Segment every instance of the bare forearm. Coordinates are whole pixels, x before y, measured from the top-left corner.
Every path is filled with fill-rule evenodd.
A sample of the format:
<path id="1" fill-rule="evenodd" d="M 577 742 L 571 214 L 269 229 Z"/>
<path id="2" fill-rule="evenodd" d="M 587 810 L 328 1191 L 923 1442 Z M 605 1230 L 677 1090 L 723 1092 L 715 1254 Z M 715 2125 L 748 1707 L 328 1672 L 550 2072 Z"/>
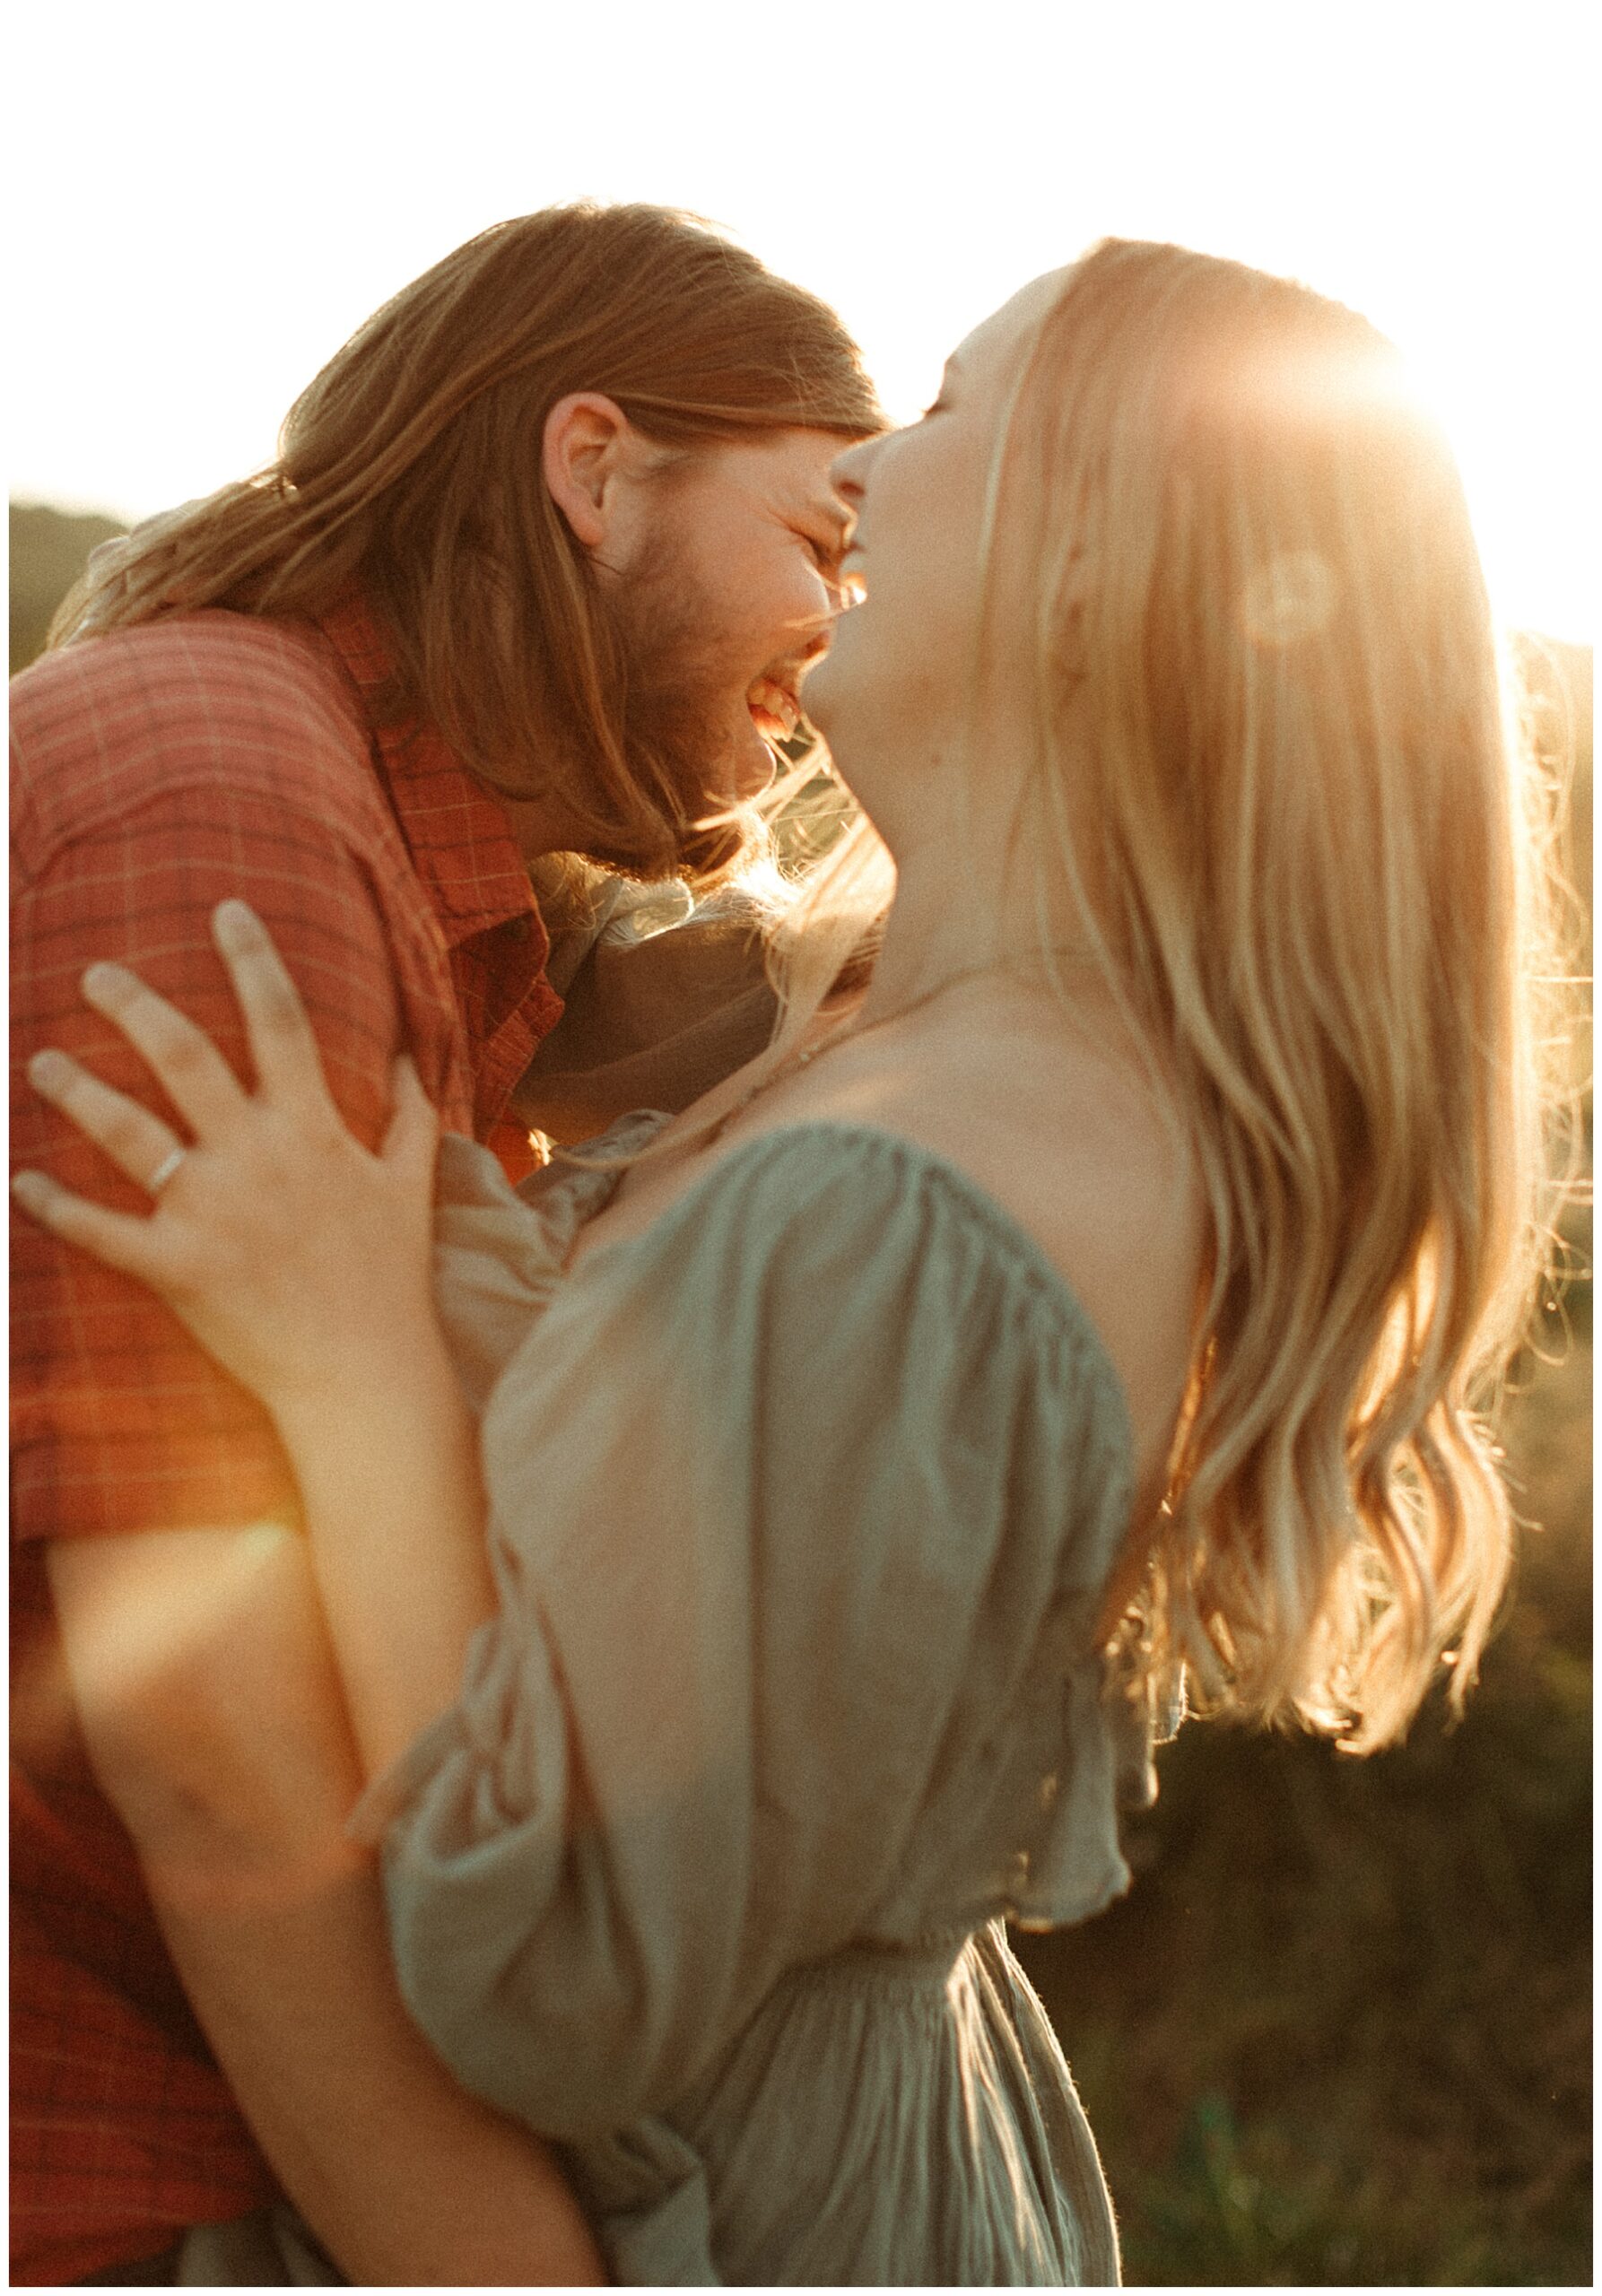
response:
<path id="1" fill-rule="evenodd" d="M 444 1351 L 431 1338 L 379 1377 L 353 1375 L 329 1409 L 299 1406 L 276 1413 L 306 1506 L 317 1579 L 363 1767 L 369 1778 L 384 1770 L 457 1695 L 470 1634 L 494 1611 L 493 1586 L 486 1557 L 476 1431 Z"/>
<path id="2" fill-rule="evenodd" d="M 603 2277 L 588 2231 L 544 2147 L 459 2089 L 411 2024 L 393 1974 L 375 1874 L 343 1831 L 361 1779 L 302 1538 L 267 1523 L 250 1529 L 161 1533 L 57 1544 L 48 1558 L 75 1700 L 101 1782 L 133 1835 L 176 1963 L 231 2086 L 283 2187 L 348 2275 L 358 2283 L 588 2283 Z"/>
<path id="3" fill-rule="evenodd" d="M 459 2089 L 409 2022 L 391 1971 L 375 1877 L 355 1866 L 306 1893 L 267 1871 L 248 1889 L 233 1872 L 222 1903 L 215 1889 L 196 1900 L 193 1870 L 173 1888 L 152 1873 L 160 1917 L 186 1988 L 275 2176 L 349 2279 L 358 2284 L 525 2285 L 601 2283 L 605 2277 L 591 2235 L 549 2153 L 536 2140 Z"/>

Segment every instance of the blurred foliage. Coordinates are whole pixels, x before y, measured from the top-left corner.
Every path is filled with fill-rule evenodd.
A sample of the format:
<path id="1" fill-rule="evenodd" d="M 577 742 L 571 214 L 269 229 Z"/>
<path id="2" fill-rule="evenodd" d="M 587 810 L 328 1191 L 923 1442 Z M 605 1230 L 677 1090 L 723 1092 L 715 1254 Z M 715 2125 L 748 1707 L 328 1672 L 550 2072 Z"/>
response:
<path id="1" fill-rule="evenodd" d="M 1589 933 L 1592 896 L 1593 666 L 1591 648 L 1521 632 L 1513 640 L 1513 660 L 1526 695 L 1528 722 L 1536 747 L 1565 794 L 1563 860 L 1579 901 L 1580 930 Z"/>
<path id="2" fill-rule="evenodd" d="M 1161 1801 L 1128 1829 L 1134 1891 L 1090 1925 L 1017 1943 L 1073 2062 L 1120 2212 L 1127 2280 L 1143 2284 L 1589 2284 L 1590 1216 L 1579 1204 L 1564 1218 L 1572 1280 L 1550 1335 L 1522 1366 L 1502 1428 L 1526 1534 L 1516 1594 L 1461 1726 L 1427 1708 L 1405 1746 L 1360 1762 L 1320 1744 L 1191 1724 L 1162 1755 Z M 1524 638 L 1518 642 L 1539 746 L 1571 787 L 1564 860 L 1580 900 L 1581 970 L 1589 970 L 1591 722 L 1589 650 Z M 13 667 L 37 652 L 56 603 L 113 521 L 12 506 Z M 829 843 L 834 793 L 818 781 L 797 804 L 797 851 Z"/>
<path id="3" fill-rule="evenodd" d="M 12 501 L 9 507 L 10 593 L 10 669 L 15 674 L 41 652 L 55 609 L 83 568 L 93 547 L 127 530 L 120 522 L 95 514 L 67 514 L 48 506 Z"/>
<path id="4" fill-rule="evenodd" d="M 1148 2284 L 1589 2284 L 1589 1345 L 1578 1345 L 1516 1405 L 1507 1431 L 1526 1509 L 1546 1525 L 1528 1536 L 1517 1597 L 1460 1726 L 1427 1708 L 1405 1746 L 1360 1761 L 1319 1743 L 1190 1724 L 1160 1759 L 1160 1803 L 1129 1829 L 1136 1883 L 1128 1897 L 1084 1928 L 1018 1942 L 1072 2062 L 1120 2211 L 1127 2279 Z"/>

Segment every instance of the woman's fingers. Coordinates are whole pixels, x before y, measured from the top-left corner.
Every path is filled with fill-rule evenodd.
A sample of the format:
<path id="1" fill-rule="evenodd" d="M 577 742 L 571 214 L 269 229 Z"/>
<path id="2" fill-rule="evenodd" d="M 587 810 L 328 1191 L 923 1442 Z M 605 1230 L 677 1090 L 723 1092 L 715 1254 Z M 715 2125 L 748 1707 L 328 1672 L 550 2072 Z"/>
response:
<path id="1" fill-rule="evenodd" d="M 126 1177 L 144 1187 L 173 1168 L 173 1157 L 182 1152 L 183 1144 L 169 1126 L 137 1101 L 101 1082 L 70 1057 L 52 1048 L 38 1052 L 29 1062 L 27 1074 L 35 1090 L 94 1142 Z"/>
<path id="2" fill-rule="evenodd" d="M 12 1191 L 21 1208 L 47 1229 L 109 1265 L 149 1284 L 161 1288 L 163 1269 L 150 1219 L 112 1212 L 79 1196 L 40 1171 L 22 1170 L 13 1177 Z"/>
<path id="3" fill-rule="evenodd" d="M 247 1096 L 225 1059 L 203 1031 L 124 966 L 100 961 L 89 967 L 81 983 L 85 999 L 131 1041 L 197 1137 L 205 1138 L 238 1118 Z"/>
<path id="4" fill-rule="evenodd" d="M 213 913 L 213 936 L 230 974 L 242 1012 L 259 1088 L 271 1097 L 316 1097 L 330 1102 L 315 1034 L 295 985 L 264 924 L 242 900 L 231 900 L 222 902 Z"/>
<path id="5" fill-rule="evenodd" d="M 309 1100 L 331 1107 L 314 1032 L 295 986 L 264 925 L 242 901 L 228 900 L 213 912 L 213 936 L 239 1003 L 257 1083 L 266 1098 Z M 127 1036 L 199 1138 L 213 1136 L 241 1114 L 249 1097 L 209 1036 L 121 964 L 101 962 L 89 967 L 82 983 L 84 998 Z"/>

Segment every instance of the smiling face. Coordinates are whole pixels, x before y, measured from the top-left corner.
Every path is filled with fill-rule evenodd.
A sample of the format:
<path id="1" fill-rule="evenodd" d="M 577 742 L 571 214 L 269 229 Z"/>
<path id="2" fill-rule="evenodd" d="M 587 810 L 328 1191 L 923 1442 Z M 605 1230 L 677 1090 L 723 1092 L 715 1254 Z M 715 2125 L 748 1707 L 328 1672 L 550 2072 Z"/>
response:
<path id="1" fill-rule="evenodd" d="M 678 761 L 714 804 L 761 795 L 773 777 L 772 744 L 793 735 L 799 721 L 801 681 L 826 648 L 840 606 L 837 575 L 848 513 L 829 474 L 841 445 L 838 434 L 792 428 L 700 451 L 651 478 L 639 492 L 628 531 L 610 557 L 613 604 L 628 665 L 624 735 Z"/>
<path id="2" fill-rule="evenodd" d="M 893 846 L 902 765 L 927 766 L 950 754 L 970 706 L 982 587 L 981 541 L 986 494 L 1002 423 L 1039 326 L 1062 292 L 1067 274 L 1057 271 L 1032 283 L 971 334 L 948 361 L 939 396 L 918 423 L 852 447 L 833 463 L 833 480 L 855 515 L 841 579 L 863 599 L 846 617 L 808 691 L 808 711 L 826 736 L 847 779 Z M 998 553 L 997 578 L 1017 578 L 1003 551 Z"/>

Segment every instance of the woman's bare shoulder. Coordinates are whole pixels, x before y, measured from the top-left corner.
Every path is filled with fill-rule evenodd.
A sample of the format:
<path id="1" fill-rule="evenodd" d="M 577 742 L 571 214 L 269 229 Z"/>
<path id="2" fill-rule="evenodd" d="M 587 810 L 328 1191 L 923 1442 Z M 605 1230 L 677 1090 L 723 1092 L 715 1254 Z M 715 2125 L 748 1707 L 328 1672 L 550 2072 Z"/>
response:
<path id="1" fill-rule="evenodd" d="M 1200 1191 L 1178 1126 L 1133 1063 L 1064 1041 L 1061 1033 L 1002 1030 L 983 1039 L 974 1033 L 922 1050 L 917 1066 L 889 1062 L 852 1093 L 850 1114 L 925 1145 L 960 1170 L 1018 1222 L 1058 1270 L 1095 1326 L 1122 1379 L 1141 1452 L 1166 1439 L 1184 1386 L 1205 1231 Z"/>

